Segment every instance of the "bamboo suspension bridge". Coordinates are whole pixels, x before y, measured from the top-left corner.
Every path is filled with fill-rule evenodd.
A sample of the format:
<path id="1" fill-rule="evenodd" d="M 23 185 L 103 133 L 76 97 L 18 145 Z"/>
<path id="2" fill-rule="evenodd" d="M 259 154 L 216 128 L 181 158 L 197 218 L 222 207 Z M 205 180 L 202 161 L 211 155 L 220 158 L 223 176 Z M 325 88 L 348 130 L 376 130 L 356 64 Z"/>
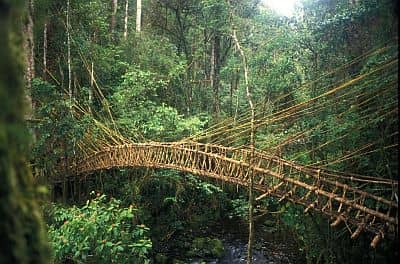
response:
<path id="1" fill-rule="evenodd" d="M 333 218 L 332 227 L 344 222 L 346 225 L 355 226 L 355 231 L 349 227 L 352 238 L 356 238 L 364 230 L 376 234 L 371 244 L 373 248 L 387 233 L 394 234 L 398 227 L 398 206 L 397 202 L 383 198 L 342 182 L 361 182 L 366 179 L 345 176 L 337 173 L 316 168 L 302 166 L 261 152 L 256 152 L 256 157 L 251 167 L 249 149 L 234 149 L 216 145 L 196 143 L 178 143 L 158 143 L 130 144 L 108 147 L 81 161 L 73 168 L 75 174 L 80 174 L 118 167 L 141 167 L 174 169 L 213 178 L 226 182 L 244 186 L 248 186 L 250 169 L 254 171 L 254 188 L 261 193 L 255 200 L 259 200 L 271 195 L 277 197 L 281 200 L 285 199 L 298 204 L 304 205 L 306 212 L 312 209 Z M 390 187 L 397 186 L 397 183 L 386 181 L 374 182 L 374 186 Z"/>
<path id="2" fill-rule="evenodd" d="M 345 140 L 350 136 L 350 131 L 344 131 L 335 138 L 329 138 L 310 149 L 309 144 L 301 144 L 297 142 L 312 142 L 315 138 L 314 132 L 318 130 L 320 134 L 330 133 L 333 128 L 328 126 L 332 120 L 340 120 L 356 113 L 358 120 L 349 130 L 358 132 L 368 130 L 370 125 L 385 118 L 394 120 L 398 118 L 397 98 L 393 97 L 398 86 L 397 71 L 398 57 L 387 59 L 367 72 L 359 74 L 332 86 L 307 100 L 296 103 L 286 100 L 274 111 L 269 112 L 261 111 L 257 113 L 256 128 L 268 134 L 277 131 L 287 131 L 298 125 L 305 119 L 330 108 L 331 119 L 320 120 L 316 125 L 285 134 L 280 132 L 279 140 L 270 137 L 258 143 L 254 158 L 248 145 L 249 119 L 247 113 L 221 122 L 199 133 L 175 142 L 154 142 L 137 139 L 128 139 L 99 121 L 95 121 L 95 126 L 105 133 L 100 137 L 93 139 L 91 131 L 87 131 L 82 140 L 76 143 L 78 151 L 74 160 L 68 162 L 67 170 L 64 175 L 83 177 L 99 170 L 140 167 L 173 169 L 215 179 L 219 181 L 247 187 L 253 174 L 254 189 L 258 192 L 256 202 L 272 195 L 280 201 L 285 200 L 304 206 L 304 213 L 315 211 L 328 217 L 332 226 L 344 225 L 354 239 L 364 232 L 372 234 L 371 246 L 375 248 L 379 241 L 387 237 L 398 237 L 398 177 L 375 177 L 334 170 L 328 166 L 385 149 L 393 150 L 397 145 L 398 129 L 383 137 L 385 141 L 394 143 L 382 147 L 379 142 L 374 141 L 342 153 L 341 156 L 332 157 L 306 164 L 302 163 L 301 157 L 322 149 L 340 140 Z M 304 145 L 304 152 L 287 153 L 294 144 L 297 149 Z M 386 100 L 384 107 L 372 102 L 378 98 Z M 366 55 L 381 55 L 385 48 Z M 55 178 L 55 182 L 65 181 L 67 177 Z M 77 107 L 78 112 L 85 113 L 82 108 Z M 353 63 L 358 63 L 362 58 L 356 58 Z M 366 85 L 374 89 L 365 89 Z M 353 66 L 349 64 L 344 67 Z"/>

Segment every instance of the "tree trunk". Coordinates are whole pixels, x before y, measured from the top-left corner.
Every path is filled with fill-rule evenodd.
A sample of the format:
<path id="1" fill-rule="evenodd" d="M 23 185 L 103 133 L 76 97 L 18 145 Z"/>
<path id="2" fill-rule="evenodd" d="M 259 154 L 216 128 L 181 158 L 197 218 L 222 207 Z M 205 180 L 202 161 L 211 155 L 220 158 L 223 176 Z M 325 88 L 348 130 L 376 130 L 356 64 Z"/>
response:
<path id="1" fill-rule="evenodd" d="M 71 52 L 70 33 L 70 22 L 69 18 L 70 12 L 70 2 L 71 1 L 67 0 L 67 14 L 66 21 L 67 41 L 67 56 L 68 76 L 68 93 L 70 101 L 71 104 L 72 100 L 72 94 L 73 96 L 72 89 L 72 78 L 71 59 Z"/>
<path id="2" fill-rule="evenodd" d="M 125 9 L 124 27 L 124 37 L 125 41 L 127 39 L 128 31 L 128 12 L 129 4 L 129 0 L 126 0 Z"/>
<path id="3" fill-rule="evenodd" d="M 94 62 L 91 63 L 90 79 L 89 96 L 88 98 L 89 110 L 91 110 L 91 106 L 93 102 L 93 97 L 94 81 Z"/>
<path id="4" fill-rule="evenodd" d="M 214 87 L 214 85 L 215 77 L 214 79 L 215 69 L 215 46 L 214 48 L 215 43 L 213 40 L 211 43 L 210 66 L 210 72 L 209 74 L 210 86 L 213 91 Z M 212 107 L 213 115 L 215 115 L 215 102 L 214 93 L 213 96 L 213 102 Z"/>
<path id="5" fill-rule="evenodd" d="M 118 0 L 112 0 L 112 8 L 111 21 L 110 30 L 111 38 L 114 39 L 114 32 L 116 25 L 116 17 L 118 5 Z"/>
<path id="6" fill-rule="evenodd" d="M 142 2 L 141 0 L 137 0 L 137 4 L 136 17 L 136 32 L 141 32 L 141 23 L 142 7 Z"/>
<path id="7" fill-rule="evenodd" d="M 218 119 L 220 112 L 219 92 L 220 78 L 220 37 L 219 33 L 215 32 L 213 38 L 212 42 L 211 59 L 211 70 L 210 77 L 211 85 L 213 93 L 213 114 L 216 119 Z"/>
<path id="8" fill-rule="evenodd" d="M 244 77 L 246 89 L 246 96 L 248 100 L 249 106 L 251 113 L 251 119 L 250 142 L 250 149 L 251 151 L 249 165 L 249 184 L 248 188 L 249 194 L 249 212 L 248 210 L 249 232 L 247 258 L 247 264 L 251 264 L 253 262 L 252 255 L 253 250 L 252 248 L 254 240 L 254 221 L 253 217 L 254 205 L 253 189 L 254 183 L 254 171 L 253 167 L 255 152 L 255 111 L 250 90 L 248 78 L 248 66 L 246 57 L 244 52 L 238 40 L 236 33 L 235 27 L 232 25 L 233 31 L 233 39 L 242 59 L 243 68 L 244 72 Z"/>
<path id="9" fill-rule="evenodd" d="M 233 111 L 233 93 L 237 90 L 239 82 L 240 75 L 239 74 L 239 69 L 235 69 L 232 77 L 231 78 L 230 95 L 230 116 L 232 117 L 234 116 Z"/>
<path id="10" fill-rule="evenodd" d="M 32 81 L 35 76 L 34 59 L 34 47 L 33 24 L 34 0 L 28 0 L 27 5 L 28 3 L 28 10 L 25 22 L 23 27 L 24 39 L 24 49 L 26 53 L 25 60 L 26 60 L 25 65 L 26 68 L 25 71 L 26 98 L 27 104 L 30 108 L 27 114 L 27 118 L 32 118 L 33 111 L 34 105 L 31 94 L 32 94 Z"/>
<path id="11" fill-rule="evenodd" d="M 50 259 L 50 252 L 47 242 L 47 235 L 40 215 L 40 211 L 35 199 L 32 175 L 26 160 L 28 143 L 30 138 L 23 120 L 27 106 L 24 99 L 24 87 L 22 78 L 24 71 L 21 54 L 23 47 L 19 44 L 23 43 L 21 38 L 22 34 L 20 21 L 23 13 L 20 4 L 16 4 L 16 1 L 8 1 L 0 0 L 0 76 L 0 129 L 2 135 L 0 139 L 0 239 L 0 263 L 48 263 Z"/>
<path id="12" fill-rule="evenodd" d="M 47 26 L 48 28 L 47 22 L 44 23 L 43 36 L 43 69 L 42 76 L 45 81 L 47 77 Z"/>
<path id="13" fill-rule="evenodd" d="M 73 117 L 73 113 L 72 104 L 73 100 L 72 79 L 72 73 L 71 52 L 71 47 L 70 26 L 70 0 L 67 0 L 67 13 L 66 24 L 67 30 L 66 28 L 67 34 L 67 56 L 68 76 L 68 86 L 69 106 L 69 110 L 72 117 Z M 63 176 L 64 177 L 63 194 L 66 193 L 66 184 L 67 180 L 66 175 L 65 173 Z M 75 141 L 73 137 L 73 144 L 72 149 L 73 147 L 73 152 L 75 152 Z M 68 160 L 68 156 L 66 154 L 65 159 Z M 64 204 L 67 201 L 63 199 Z M 63 198 L 65 198 L 64 195 Z"/>

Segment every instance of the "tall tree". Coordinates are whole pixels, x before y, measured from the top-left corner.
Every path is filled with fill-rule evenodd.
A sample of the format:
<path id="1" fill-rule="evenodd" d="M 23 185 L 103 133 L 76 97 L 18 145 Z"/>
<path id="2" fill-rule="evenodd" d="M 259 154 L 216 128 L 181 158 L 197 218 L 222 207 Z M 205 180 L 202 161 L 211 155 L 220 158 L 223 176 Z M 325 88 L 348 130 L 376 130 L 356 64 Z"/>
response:
<path id="1" fill-rule="evenodd" d="M 114 32 L 116 25 L 116 18 L 118 6 L 118 0 L 112 0 L 112 8 L 111 21 L 110 30 L 112 38 L 114 37 Z"/>
<path id="2" fill-rule="evenodd" d="M 136 17 L 136 32 L 141 32 L 141 24 L 142 8 L 142 2 L 141 0 L 137 0 L 137 4 Z"/>
<path id="3" fill-rule="evenodd" d="M 211 61 L 210 80 L 213 93 L 213 113 L 216 120 L 219 116 L 220 112 L 220 100 L 219 95 L 220 91 L 220 66 L 221 68 L 220 61 L 220 37 L 218 32 L 214 32 L 212 39 L 211 46 Z"/>
<path id="4" fill-rule="evenodd" d="M 128 12 L 129 4 L 129 0 L 126 0 L 125 7 L 125 11 L 124 26 L 124 37 L 125 41 L 127 39 L 128 31 Z"/>
<path id="5" fill-rule="evenodd" d="M 49 259 L 49 248 L 47 244 L 47 238 L 35 197 L 31 173 L 26 160 L 26 149 L 29 139 L 23 120 L 26 107 L 24 103 L 24 87 L 22 79 L 24 73 L 22 61 L 23 57 L 21 53 L 22 47 L 20 20 L 23 13 L 24 1 L 12 1 L 0 0 L 0 106 L 0 216 L 0 263 L 47 263 Z"/>
<path id="6" fill-rule="evenodd" d="M 28 104 L 33 110 L 33 102 L 31 94 L 32 92 L 32 81 L 35 76 L 34 57 L 34 34 L 33 29 L 34 25 L 33 22 L 34 4 L 34 0 L 27 0 L 27 10 L 26 20 L 23 27 L 24 39 L 24 49 L 26 53 L 25 60 L 26 58 L 25 69 L 26 98 Z M 32 110 L 27 113 L 29 117 L 32 113 Z"/>
<path id="7" fill-rule="evenodd" d="M 70 2 L 71 1 L 67 0 L 67 7 L 66 22 L 67 42 L 67 55 L 68 75 L 68 93 L 70 101 L 72 101 L 73 92 L 72 91 L 72 78 L 71 51 L 71 45 L 70 26 Z"/>
<path id="8" fill-rule="evenodd" d="M 248 188 L 249 192 L 249 209 L 248 213 L 249 229 L 248 247 L 247 256 L 247 264 L 251 264 L 253 261 L 252 255 L 253 251 L 254 235 L 254 222 L 253 218 L 254 208 L 254 196 L 253 192 L 254 180 L 254 171 L 253 167 L 255 152 L 255 110 L 250 89 L 248 77 L 248 66 L 247 59 L 242 47 L 239 42 L 237 37 L 236 30 L 234 25 L 232 25 L 232 36 L 236 47 L 239 52 L 242 59 L 242 64 L 244 75 L 246 94 L 251 114 L 250 119 L 251 124 L 250 135 L 250 148 L 251 152 L 249 165 L 250 163 L 249 184 Z"/>
<path id="9" fill-rule="evenodd" d="M 43 34 L 43 62 L 42 77 L 45 81 L 46 80 L 47 72 L 47 45 L 48 47 L 47 39 L 47 32 L 48 26 L 47 22 L 44 23 Z"/>

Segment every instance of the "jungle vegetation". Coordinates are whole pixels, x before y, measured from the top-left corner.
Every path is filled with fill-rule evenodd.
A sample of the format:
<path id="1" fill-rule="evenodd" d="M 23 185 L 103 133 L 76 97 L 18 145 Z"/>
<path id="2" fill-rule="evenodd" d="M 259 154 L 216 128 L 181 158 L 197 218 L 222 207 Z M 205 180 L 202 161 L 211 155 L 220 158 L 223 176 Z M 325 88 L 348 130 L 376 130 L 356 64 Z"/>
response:
<path id="1" fill-rule="evenodd" d="M 247 235 L 246 223 L 256 221 L 255 232 L 265 232 L 295 243 L 297 263 L 395 263 L 399 238 L 382 240 L 376 249 L 370 249 L 370 237 L 365 233 L 355 240 L 351 239 L 344 226 L 333 228 L 325 217 L 316 213 L 304 213 L 302 207 L 271 197 L 255 203 L 249 220 L 248 189 L 172 170 L 141 168 L 118 168 L 96 172 L 89 176 L 67 181 L 69 163 L 78 157 L 81 142 L 109 142 L 103 133 L 106 128 L 135 142 L 169 142 L 189 139 L 229 146 L 249 145 L 302 164 L 324 166 L 329 169 L 379 178 L 398 180 L 398 96 L 397 87 L 398 29 L 398 3 L 390 0 L 301 0 L 293 16 L 282 16 L 259 0 L 69 0 L 61 1 L 39 0 L 0 1 L 0 263 L 184 263 L 191 258 L 204 259 L 223 256 L 223 245 L 215 230 L 227 220 L 240 224 Z M 329 100 L 299 117 L 270 121 L 269 116 L 328 92 L 342 83 L 351 82 L 363 74 L 371 77 L 353 84 L 354 95 L 344 94 Z M 395 61 L 394 65 L 375 74 L 376 67 Z"/>

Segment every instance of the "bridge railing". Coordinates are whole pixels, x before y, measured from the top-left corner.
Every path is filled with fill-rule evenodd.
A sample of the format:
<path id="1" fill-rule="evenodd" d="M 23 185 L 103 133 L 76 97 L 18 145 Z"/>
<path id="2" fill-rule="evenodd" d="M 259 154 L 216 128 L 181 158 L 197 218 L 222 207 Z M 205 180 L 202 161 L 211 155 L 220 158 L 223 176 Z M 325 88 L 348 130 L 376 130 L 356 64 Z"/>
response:
<path id="1" fill-rule="evenodd" d="M 383 181 L 374 185 L 380 187 L 379 195 L 365 188 L 365 180 L 356 178 L 352 176 L 347 177 L 334 172 L 311 167 L 304 166 L 258 151 L 250 165 L 250 150 L 243 148 L 232 148 L 215 145 L 188 142 L 178 143 L 151 143 L 129 144 L 106 148 L 84 159 L 71 168 L 74 174 L 90 173 L 92 171 L 117 167 L 143 167 L 175 169 L 209 177 L 239 185 L 248 186 L 250 171 L 253 171 L 255 185 L 253 187 L 261 193 L 256 200 L 260 200 L 271 195 L 281 200 L 285 199 L 304 206 L 306 211 L 315 210 L 332 218 L 332 227 L 344 222 L 355 239 L 364 230 L 374 233 L 375 237 L 371 245 L 374 246 L 386 234 L 396 234 L 398 225 L 398 205 L 396 201 L 385 199 L 393 189 L 389 181 Z"/>

